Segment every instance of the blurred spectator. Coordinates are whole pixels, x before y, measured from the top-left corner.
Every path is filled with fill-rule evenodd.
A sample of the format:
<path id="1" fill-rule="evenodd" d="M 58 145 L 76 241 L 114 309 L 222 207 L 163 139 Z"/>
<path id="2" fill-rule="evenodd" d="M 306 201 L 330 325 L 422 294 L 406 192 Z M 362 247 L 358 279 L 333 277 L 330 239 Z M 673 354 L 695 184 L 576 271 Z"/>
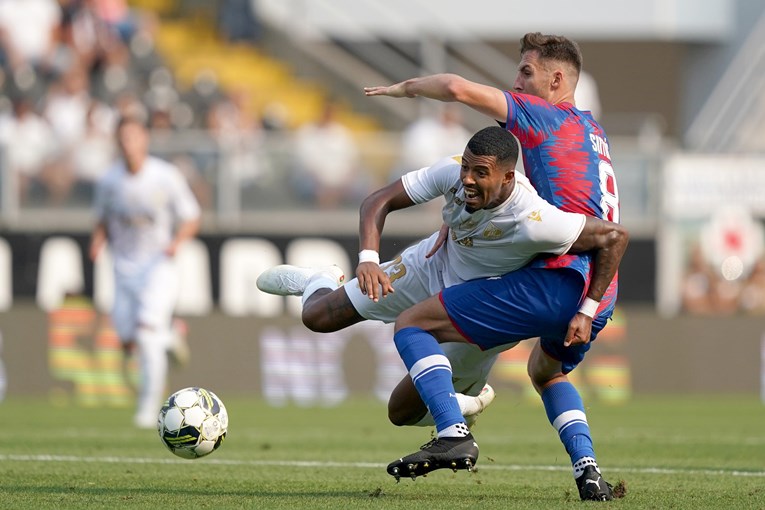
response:
<path id="1" fill-rule="evenodd" d="M 89 84 L 85 70 L 75 63 L 70 66 L 50 87 L 43 106 L 43 115 L 53 130 L 55 143 L 55 159 L 44 169 L 45 179 L 49 194 L 48 198 L 52 205 L 60 205 L 67 201 L 76 180 L 75 170 L 72 165 L 72 157 L 78 145 L 85 135 L 87 118 L 92 100 L 89 91 Z"/>
<path id="2" fill-rule="evenodd" d="M 269 132 L 282 132 L 288 129 L 289 117 L 289 110 L 283 103 L 276 101 L 272 101 L 264 106 L 261 116 L 261 122 L 263 129 Z"/>
<path id="3" fill-rule="evenodd" d="M 359 150 L 349 130 L 335 119 L 335 105 L 329 102 L 324 107 L 320 117 L 316 122 L 307 123 L 300 127 L 296 133 L 295 140 L 296 175 L 295 188 L 302 197 L 311 201 L 323 209 L 336 207 L 345 204 L 357 204 L 366 194 L 368 189 L 359 170 Z"/>
<path id="4" fill-rule="evenodd" d="M 90 73 L 102 65 L 103 61 L 111 54 L 119 50 L 122 45 L 116 35 L 102 19 L 95 10 L 92 2 L 85 0 L 61 0 L 63 13 L 61 24 L 61 41 L 67 45 L 80 65 Z"/>
<path id="5" fill-rule="evenodd" d="M 683 308 L 687 311 L 694 314 L 707 314 L 712 312 L 712 293 L 716 280 L 716 276 L 704 259 L 700 246 L 695 245 L 690 253 L 686 273 L 683 279 L 682 286 L 682 298 Z"/>
<path id="6" fill-rule="evenodd" d="M 440 105 L 437 116 L 428 115 L 421 117 L 406 128 L 402 136 L 402 143 L 400 168 L 394 171 L 392 177 L 397 178 L 407 172 L 431 165 L 442 158 L 456 154 L 461 154 L 472 134 L 462 125 L 462 119 L 459 107 L 451 104 Z"/>
<path id="7" fill-rule="evenodd" d="M 37 113 L 30 98 L 20 95 L 13 100 L 13 110 L 11 115 L 0 124 L 0 139 L 5 150 L 5 158 L 8 165 L 6 171 L 12 172 L 18 181 L 20 204 L 28 203 L 33 194 L 37 202 L 44 194 L 43 170 L 51 163 L 54 154 L 51 148 L 51 142 L 55 137 L 52 129 L 44 118 Z"/>
<path id="8" fill-rule="evenodd" d="M 97 17 L 108 29 L 112 33 L 123 42 L 127 44 L 136 32 L 136 22 L 128 5 L 126 0 L 83 0 L 85 6 L 93 12 Z"/>
<path id="9" fill-rule="evenodd" d="M 253 0 L 221 0 L 218 9 L 218 24 L 219 30 L 224 39 L 231 42 L 242 42 L 258 43 L 261 36 L 261 28 L 253 4 Z"/>
<path id="10" fill-rule="evenodd" d="M 2 48 L 5 66 L 15 73 L 27 66 L 46 77 L 62 67 L 58 44 L 59 36 L 58 32 L 61 20 L 61 8 L 55 0 L 1 0 L 0 5 L 0 44 Z"/>
<path id="11" fill-rule="evenodd" d="M 749 273 L 736 273 L 727 277 L 723 274 L 725 270 L 717 270 L 704 256 L 700 246 L 696 243 L 690 251 L 687 270 L 682 283 L 682 304 L 685 311 L 692 314 L 707 315 L 728 315 L 740 312 L 751 314 L 765 314 L 765 259 L 761 259 L 756 262 Z"/>
<path id="12" fill-rule="evenodd" d="M 747 313 L 758 315 L 765 315 L 765 259 L 760 259 L 755 264 L 751 273 L 742 288 L 740 301 L 742 310 Z"/>
<path id="13" fill-rule="evenodd" d="M 199 72 L 195 77 L 191 88 L 185 92 L 182 96 L 183 101 L 188 104 L 194 113 L 192 127 L 197 128 L 206 128 L 210 120 L 210 112 L 214 105 L 225 99 L 225 94 L 219 87 L 217 76 L 213 70 L 206 69 Z"/>
<path id="14" fill-rule="evenodd" d="M 44 106 L 43 114 L 50 124 L 63 150 L 68 150 L 81 139 L 85 131 L 87 113 L 91 104 L 91 98 L 89 90 L 89 81 L 84 69 L 80 66 L 75 64 L 70 66 L 58 80 L 52 84 L 48 91 Z"/>
<path id="15" fill-rule="evenodd" d="M 115 147 L 112 134 L 115 130 L 116 116 L 113 110 L 107 106 L 97 101 L 92 101 L 86 117 L 85 132 L 73 149 L 71 159 L 75 180 L 72 200 L 79 204 L 88 204 L 92 203 L 95 186 L 96 182 L 101 178 L 105 170 L 116 156 Z"/>
<path id="16" fill-rule="evenodd" d="M 265 171 L 265 161 L 259 153 L 259 147 L 262 142 L 262 135 L 260 119 L 253 111 L 251 93 L 243 88 L 232 92 L 227 96 L 223 97 L 209 109 L 208 122 L 208 129 L 219 145 L 220 155 L 218 170 L 231 178 L 237 185 L 246 187 L 256 184 L 262 178 Z"/>

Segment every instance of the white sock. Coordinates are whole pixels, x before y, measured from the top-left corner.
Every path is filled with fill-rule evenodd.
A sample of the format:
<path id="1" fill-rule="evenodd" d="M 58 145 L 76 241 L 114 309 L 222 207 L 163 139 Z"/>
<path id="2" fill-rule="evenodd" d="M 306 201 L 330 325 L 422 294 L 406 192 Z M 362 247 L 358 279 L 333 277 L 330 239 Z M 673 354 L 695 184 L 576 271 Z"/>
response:
<path id="1" fill-rule="evenodd" d="M 481 411 L 481 405 L 479 399 L 476 397 L 459 393 L 456 393 L 456 397 L 460 408 L 460 410 L 463 416 L 472 415 L 476 414 Z"/>
<path id="2" fill-rule="evenodd" d="M 302 304 L 305 304 L 308 298 L 319 289 L 326 288 L 333 290 L 339 288 L 336 277 L 328 272 L 320 272 L 310 277 L 307 283 L 301 299 Z"/>
<path id="3" fill-rule="evenodd" d="M 575 479 L 580 477 L 583 473 L 586 466 L 593 465 L 597 470 L 599 474 L 600 472 L 599 468 L 595 459 L 591 457 L 583 457 L 573 464 L 573 474 Z"/>
<path id="4" fill-rule="evenodd" d="M 480 403 L 477 397 L 472 396 L 459 393 L 456 393 L 456 397 L 461 412 L 464 416 L 477 414 L 480 410 Z M 427 427 L 436 425 L 430 412 L 428 411 L 419 421 L 413 424 L 413 426 Z"/>
<path id="5" fill-rule="evenodd" d="M 448 437 L 464 437 L 470 434 L 470 430 L 464 422 L 462 423 L 458 423 L 450 426 L 441 431 L 439 431 L 437 435 L 439 438 Z"/>
<path id="6" fill-rule="evenodd" d="M 137 415 L 147 415 L 159 412 L 164 397 L 168 367 L 168 363 L 166 351 L 167 341 L 167 336 L 165 332 L 160 333 L 146 328 L 140 328 L 137 335 L 137 344 L 140 366 L 140 377 Z"/>

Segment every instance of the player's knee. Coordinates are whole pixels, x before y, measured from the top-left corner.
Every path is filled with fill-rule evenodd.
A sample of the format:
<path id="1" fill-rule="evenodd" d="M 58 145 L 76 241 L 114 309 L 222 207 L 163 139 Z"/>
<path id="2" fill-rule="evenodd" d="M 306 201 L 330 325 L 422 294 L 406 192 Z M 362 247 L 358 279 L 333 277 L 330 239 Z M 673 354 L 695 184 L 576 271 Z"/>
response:
<path id="1" fill-rule="evenodd" d="M 400 330 L 409 327 L 418 326 L 418 316 L 415 310 L 412 310 L 411 308 L 402 312 L 397 318 L 395 324 L 395 332 Z"/>
<path id="2" fill-rule="evenodd" d="M 334 331 L 328 321 L 325 315 L 311 312 L 310 308 L 304 308 L 301 318 L 304 325 L 311 331 L 319 333 L 326 333 Z"/>
<path id="3" fill-rule="evenodd" d="M 312 306 L 310 302 L 307 302 L 304 306 L 301 316 L 303 324 L 311 331 L 319 333 L 328 333 L 337 331 L 339 329 L 337 324 L 331 319 L 329 314 L 320 306 Z"/>

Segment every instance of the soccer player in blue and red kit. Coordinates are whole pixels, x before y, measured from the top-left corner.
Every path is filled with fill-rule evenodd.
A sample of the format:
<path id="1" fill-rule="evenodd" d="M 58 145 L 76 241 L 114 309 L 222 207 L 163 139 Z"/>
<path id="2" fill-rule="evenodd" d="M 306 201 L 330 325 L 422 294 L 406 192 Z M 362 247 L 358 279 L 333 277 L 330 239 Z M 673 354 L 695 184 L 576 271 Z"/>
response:
<path id="1" fill-rule="evenodd" d="M 481 279 L 454 286 L 402 313 L 396 323 L 395 343 L 417 389 L 436 422 L 438 437 L 412 454 L 391 463 L 387 470 L 394 477 L 423 475 L 437 468 L 470 469 L 478 456 L 478 448 L 459 411 L 451 384 L 451 370 L 438 342 L 472 342 L 483 349 L 539 336 L 528 361 L 528 372 L 543 401 L 547 415 L 570 456 L 575 478 L 582 500 L 607 500 L 613 497 L 611 485 L 601 479 L 582 399 L 566 375 L 582 361 L 591 343 L 613 313 L 617 291 L 616 267 L 626 247 L 626 238 L 613 249 L 621 252 L 616 258 L 604 252 L 577 255 L 541 256 L 524 268 L 499 278 Z M 454 74 L 441 74 L 408 80 L 388 87 L 366 87 L 367 96 L 418 97 L 461 102 L 496 120 L 520 140 L 526 175 L 542 197 L 561 209 L 619 222 L 618 194 L 606 134 L 589 112 L 577 110 L 573 97 L 583 61 L 578 45 L 565 37 L 528 33 L 521 39 L 521 59 L 512 91 L 505 91 L 466 80 Z"/>

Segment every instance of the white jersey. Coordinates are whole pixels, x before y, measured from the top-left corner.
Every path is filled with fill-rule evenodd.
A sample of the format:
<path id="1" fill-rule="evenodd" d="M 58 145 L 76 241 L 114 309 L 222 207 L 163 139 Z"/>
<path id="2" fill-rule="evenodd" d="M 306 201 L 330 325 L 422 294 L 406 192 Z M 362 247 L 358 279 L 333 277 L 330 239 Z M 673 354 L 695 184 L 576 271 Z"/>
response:
<path id="1" fill-rule="evenodd" d="M 200 208 L 184 177 L 176 167 L 150 155 L 136 174 L 131 174 L 123 161 L 116 162 L 99 182 L 96 193 L 95 208 L 98 220 L 105 224 L 117 274 L 133 274 L 160 258 L 172 240 L 177 223 L 197 219 L 200 214 Z"/>
<path id="2" fill-rule="evenodd" d="M 477 278 L 503 275 L 527 264 L 538 253 L 565 254 L 579 236 L 584 226 L 585 215 L 563 212 L 540 197 L 524 175 L 516 173 L 514 190 L 505 202 L 492 209 L 481 209 L 471 213 L 465 209 L 464 190 L 460 177 L 461 155 L 443 159 L 434 165 L 403 175 L 402 181 L 407 193 L 415 203 L 423 203 L 442 196 L 447 200 L 442 210 L 443 222 L 450 227 L 450 236 L 445 247 L 448 257 L 447 272 L 444 276 L 446 286 Z"/>
<path id="3" fill-rule="evenodd" d="M 388 275 L 395 292 L 376 302 L 371 301 L 359 288 L 357 278 L 347 282 L 344 287 L 349 298 L 360 315 L 367 319 L 391 322 L 403 311 L 448 287 L 473 279 L 499 276 L 523 267 L 539 253 L 565 254 L 581 233 L 586 219 L 584 215 L 560 211 L 540 197 L 524 176 L 516 173 L 516 184 L 509 198 L 496 208 L 468 213 L 464 205 L 464 191 L 460 178 L 460 157 L 443 159 L 433 166 L 409 173 L 402 177 L 405 189 L 414 202 L 421 203 L 443 195 L 446 199 L 443 211 L 444 222 L 450 226 L 451 235 L 447 243 L 430 258 L 425 256 L 435 244 L 438 232 L 403 251 L 397 258 L 380 265 Z"/>

